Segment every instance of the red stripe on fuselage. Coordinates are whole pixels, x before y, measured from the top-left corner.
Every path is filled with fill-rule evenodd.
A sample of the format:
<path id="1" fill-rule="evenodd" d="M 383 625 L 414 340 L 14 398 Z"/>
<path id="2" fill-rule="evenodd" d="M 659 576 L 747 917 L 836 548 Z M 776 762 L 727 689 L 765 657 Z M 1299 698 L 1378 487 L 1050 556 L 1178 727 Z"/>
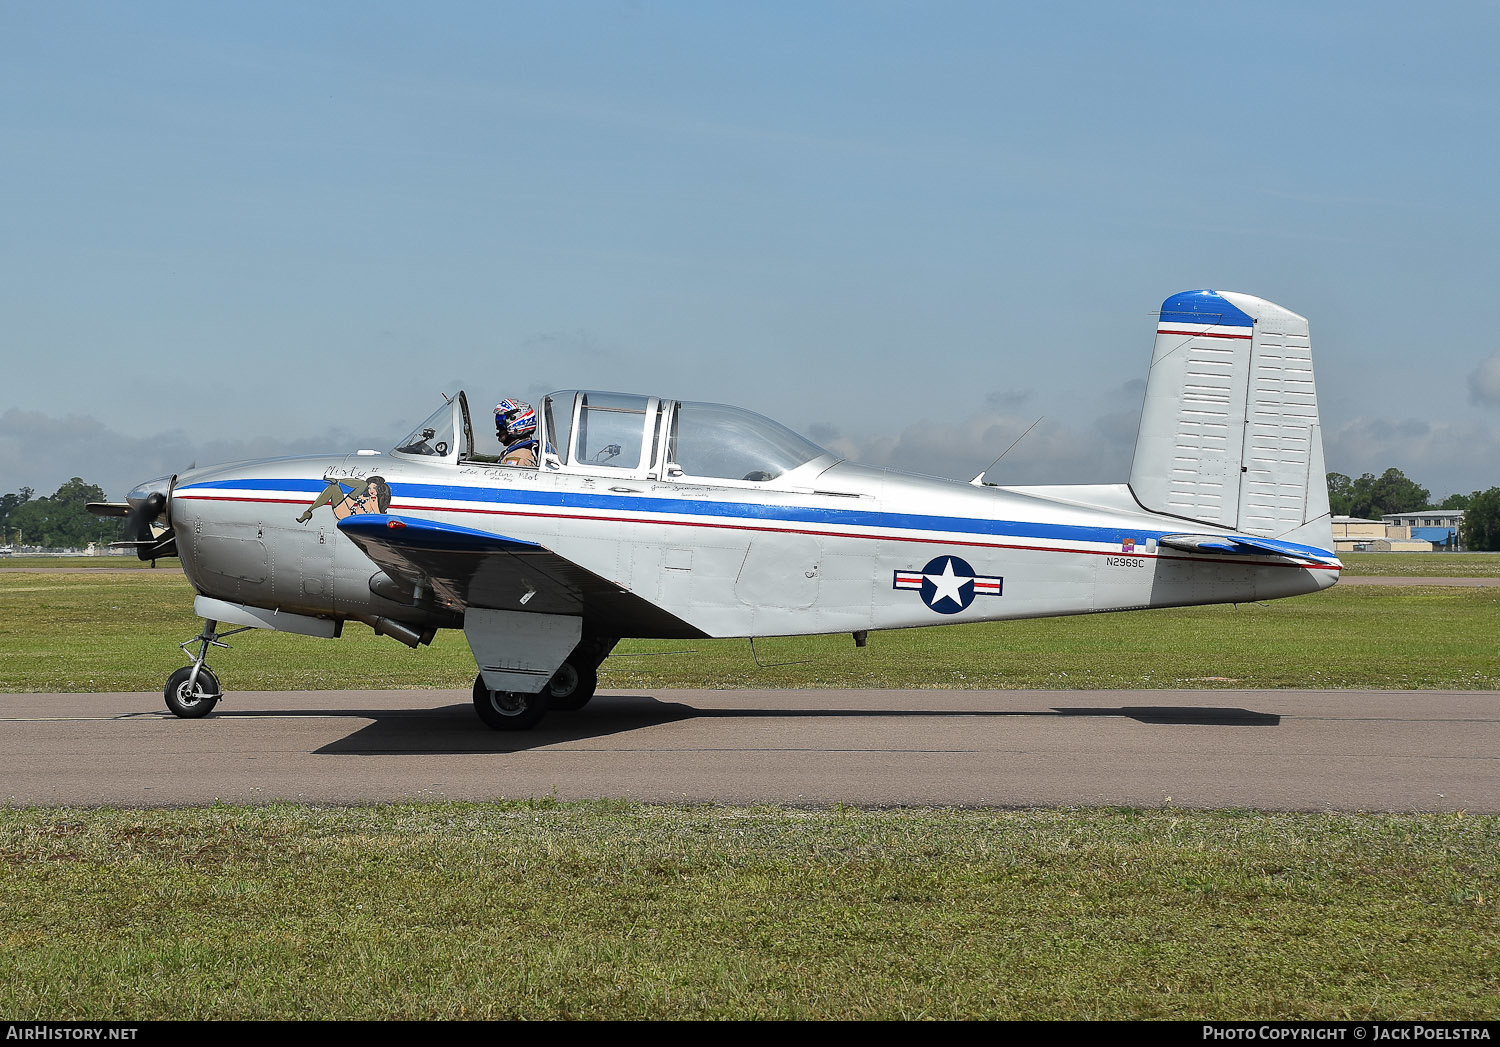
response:
<path id="1" fill-rule="evenodd" d="M 440 507 L 392 503 L 391 509 L 418 510 L 433 513 L 462 513 L 533 518 L 691 527 L 770 533 L 781 533 L 927 544 L 1103 556 L 1122 556 L 1118 550 L 1099 550 L 1047 547 L 943 538 L 925 538 L 878 534 L 771 527 L 701 521 L 645 520 L 627 517 L 583 515 L 458 507 Z M 172 497 L 190 500 L 307 505 L 306 499 L 296 499 L 204 496 L 176 492 Z M 1249 561 L 1213 557 L 1134 553 L 1134 557 L 1165 560 L 1256 565 Z M 1341 566 L 1318 564 L 1294 564 L 1275 563 L 1258 565 L 1267 566 L 1341 571 Z"/>

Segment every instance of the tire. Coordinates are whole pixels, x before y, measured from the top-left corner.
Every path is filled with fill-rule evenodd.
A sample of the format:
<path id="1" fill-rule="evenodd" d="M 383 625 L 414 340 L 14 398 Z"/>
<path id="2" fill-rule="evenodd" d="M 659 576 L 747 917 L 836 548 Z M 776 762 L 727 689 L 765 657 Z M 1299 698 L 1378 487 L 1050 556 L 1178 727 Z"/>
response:
<path id="1" fill-rule="evenodd" d="M 206 666 L 202 666 L 198 672 L 195 691 L 191 693 L 187 690 L 193 671 L 193 666 L 185 666 L 175 671 L 169 678 L 164 689 L 164 696 L 167 707 L 177 717 L 191 719 L 204 717 L 212 711 L 222 697 L 222 690 L 215 674 Z"/>
<path id="2" fill-rule="evenodd" d="M 549 708 L 555 711 L 576 711 L 583 708 L 594 696 L 597 686 L 597 669 L 591 665 L 570 659 L 561 666 L 548 684 Z"/>
<path id="3" fill-rule="evenodd" d="M 477 714 L 486 725 L 495 730 L 508 731 L 527 730 L 536 725 L 548 711 L 550 698 L 549 687 L 536 694 L 518 692 L 492 691 L 487 687 L 481 674 L 476 679 L 473 690 L 474 703 Z"/>

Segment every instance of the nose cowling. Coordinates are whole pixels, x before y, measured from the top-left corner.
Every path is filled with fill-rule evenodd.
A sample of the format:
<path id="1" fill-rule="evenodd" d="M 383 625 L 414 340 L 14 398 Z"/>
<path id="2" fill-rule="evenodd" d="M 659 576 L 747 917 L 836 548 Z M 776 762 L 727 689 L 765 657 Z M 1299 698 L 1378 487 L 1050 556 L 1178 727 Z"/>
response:
<path id="1" fill-rule="evenodd" d="M 160 505 L 164 506 L 170 495 L 175 476 L 165 476 L 139 484 L 127 494 L 126 499 L 132 509 L 142 506 L 154 495 L 160 496 Z"/>
<path id="2" fill-rule="evenodd" d="M 171 525 L 171 498 L 177 477 L 173 475 L 155 479 L 138 485 L 125 497 L 129 508 L 126 518 L 127 541 L 115 544 L 133 546 L 141 560 L 154 560 L 178 555 L 174 532 Z"/>

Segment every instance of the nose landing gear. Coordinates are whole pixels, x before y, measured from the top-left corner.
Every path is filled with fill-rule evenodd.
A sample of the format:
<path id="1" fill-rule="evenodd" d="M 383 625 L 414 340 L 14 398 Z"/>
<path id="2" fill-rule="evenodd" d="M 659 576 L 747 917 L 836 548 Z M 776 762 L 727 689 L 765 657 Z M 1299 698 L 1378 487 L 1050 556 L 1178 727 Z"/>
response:
<path id="1" fill-rule="evenodd" d="M 246 631 L 251 627 L 243 627 L 221 632 L 217 631 L 218 622 L 206 618 L 202 633 L 180 644 L 183 651 L 193 659 L 192 664 L 178 669 L 168 678 L 164 690 L 166 706 L 175 715 L 182 718 L 201 718 L 210 713 L 224 695 L 217 677 L 206 665 L 206 656 L 210 646 L 228 649 L 230 645 L 222 642 L 220 638 Z M 196 643 L 200 646 L 196 654 L 188 649 Z"/>
<path id="2" fill-rule="evenodd" d="M 178 669 L 168 679 L 164 689 L 164 696 L 167 707 L 175 715 L 182 718 L 201 718 L 210 713 L 222 696 L 222 691 L 216 676 L 206 665 L 199 664 Z"/>

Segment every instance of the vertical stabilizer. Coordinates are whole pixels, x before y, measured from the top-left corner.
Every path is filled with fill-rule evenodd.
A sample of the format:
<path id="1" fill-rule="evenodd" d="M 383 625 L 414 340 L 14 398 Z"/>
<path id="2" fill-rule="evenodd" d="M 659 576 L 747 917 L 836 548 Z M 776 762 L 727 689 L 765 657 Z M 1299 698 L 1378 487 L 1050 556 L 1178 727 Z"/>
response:
<path id="1" fill-rule="evenodd" d="M 1130 479 L 1135 498 L 1148 510 L 1246 533 L 1332 548 L 1331 530 L 1307 319 L 1267 301 L 1244 294 L 1200 290 L 1177 294 L 1163 302 Z"/>

